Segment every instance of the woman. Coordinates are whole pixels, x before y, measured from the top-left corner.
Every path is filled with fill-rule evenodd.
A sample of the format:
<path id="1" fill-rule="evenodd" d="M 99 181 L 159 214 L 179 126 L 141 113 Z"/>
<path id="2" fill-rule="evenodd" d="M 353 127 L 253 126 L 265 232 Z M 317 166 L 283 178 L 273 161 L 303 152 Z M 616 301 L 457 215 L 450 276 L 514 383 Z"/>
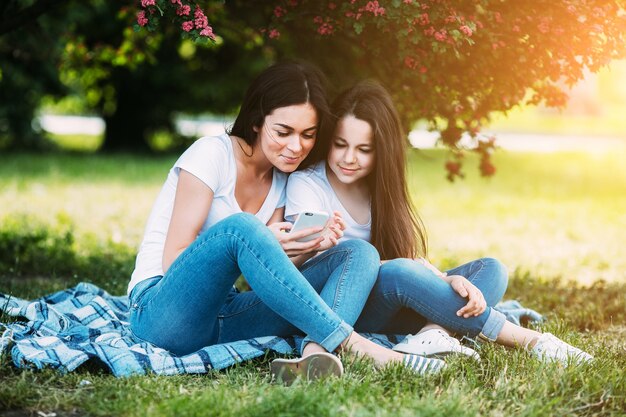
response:
<path id="1" fill-rule="evenodd" d="M 316 291 L 346 291 L 356 296 L 356 301 L 342 304 L 338 310 L 355 321 L 376 278 L 378 263 L 377 252 L 366 244 L 334 245 L 341 234 L 340 221 L 325 235 L 306 243 L 297 240 L 318 229 L 289 234 L 290 223 L 283 222 L 285 174 L 293 171 L 305 160 L 315 143 L 317 133 L 328 111 L 321 74 L 305 64 L 288 63 L 275 65 L 260 74 L 247 91 L 239 113 L 229 134 L 198 139 L 175 163 L 153 207 L 128 288 L 131 303 L 130 326 L 135 336 L 179 355 L 185 355 L 208 345 L 267 335 L 288 336 L 300 329 L 314 342 L 307 345 L 302 360 L 277 362 L 275 372 L 302 372 L 312 378 L 325 374 L 341 374 L 342 366 L 336 357 L 327 353 L 344 346 L 367 351 L 372 343 L 355 333 L 351 325 L 325 304 Z M 291 260 L 298 262 L 315 250 L 326 250 L 330 255 L 300 272 Z M 254 291 L 239 294 L 233 284 L 242 273 Z M 406 355 L 407 361 L 424 366 L 440 364 Z M 383 360 L 403 360 L 404 356 L 390 350 Z M 363 267 L 357 277 L 356 270 L 347 271 L 345 266 L 353 262 Z"/>
<path id="2" fill-rule="evenodd" d="M 495 259 L 483 258 L 442 273 L 426 261 L 426 235 L 422 224 L 412 207 L 407 188 L 405 168 L 405 139 L 397 113 L 389 95 L 380 85 L 362 82 L 339 96 L 332 109 L 337 121 L 328 145 L 327 160 L 292 175 L 288 181 L 286 215 L 287 219 L 305 207 L 310 210 L 340 211 L 347 226 L 342 239 L 361 239 L 370 241 L 378 250 L 383 261 L 378 278 L 362 314 L 355 326 L 358 331 L 416 333 L 393 348 L 398 351 L 430 356 L 460 353 L 478 358 L 477 352 L 461 345 L 449 332 L 496 342 L 508 346 L 523 346 L 538 357 L 565 362 L 572 360 L 582 362 L 591 360 L 591 356 L 547 333 L 543 334 L 506 321 L 504 315 L 492 308 L 506 291 L 507 277 L 505 268 Z"/>

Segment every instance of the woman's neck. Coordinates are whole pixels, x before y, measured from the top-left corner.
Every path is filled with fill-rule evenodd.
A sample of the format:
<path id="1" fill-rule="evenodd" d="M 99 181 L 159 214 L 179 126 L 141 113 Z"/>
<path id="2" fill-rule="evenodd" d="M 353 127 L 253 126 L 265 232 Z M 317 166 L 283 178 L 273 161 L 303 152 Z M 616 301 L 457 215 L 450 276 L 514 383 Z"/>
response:
<path id="1" fill-rule="evenodd" d="M 247 176 L 253 177 L 261 179 L 266 177 L 272 173 L 273 166 L 263 153 L 257 141 L 252 147 L 241 138 L 234 136 L 230 136 L 233 146 L 234 154 L 238 165 L 243 173 Z"/>

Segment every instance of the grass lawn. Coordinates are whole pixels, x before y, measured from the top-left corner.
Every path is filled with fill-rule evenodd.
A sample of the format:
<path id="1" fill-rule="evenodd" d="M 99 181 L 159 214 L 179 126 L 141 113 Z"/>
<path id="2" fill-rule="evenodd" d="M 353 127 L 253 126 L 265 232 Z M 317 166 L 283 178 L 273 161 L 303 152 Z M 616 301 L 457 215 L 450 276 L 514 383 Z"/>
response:
<path id="1" fill-rule="evenodd" d="M 626 259 L 622 254 L 626 241 L 626 146 L 609 153 L 498 153 L 495 158 L 498 173 L 488 181 L 477 176 L 475 159 L 466 159 L 467 179 L 451 184 L 444 179 L 443 151 L 414 152 L 411 156 L 411 193 L 429 231 L 432 262 L 446 268 L 484 255 L 497 257 L 510 267 L 511 282 L 505 298 L 517 298 L 525 305 L 547 315 L 548 319 L 543 328 L 594 354 L 597 359 L 590 367 L 570 368 L 541 364 L 520 351 L 510 351 L 497 346 L 483 346 L 480 365 L 463 359 L 452 360 L 448 369 L 437 377 L 419 378 L 398 367 L 376 372 L 368 362 L 345 357 L 346 377 L 286 388 L 269 383 L 268 358 L 249 362 L 223 371 L 197 376 L 115 378 L 90 365 L 64 377 L 53 371 L 36 372 L 16 370 L 7 357 L 0 358 L 0 415 L 21 416 L 55 412 L 57 416 L 100 415 L 178 415 L 275 416 L 329 415 L 380 416 L 623 415 L 626 408 Z M 29 299 L 88 280 L 115 294 L 124 293 L 148 212 L 176 156 L 146 157 L 53 154 L 49 155 L 0 155 L 0 291 Z"/>

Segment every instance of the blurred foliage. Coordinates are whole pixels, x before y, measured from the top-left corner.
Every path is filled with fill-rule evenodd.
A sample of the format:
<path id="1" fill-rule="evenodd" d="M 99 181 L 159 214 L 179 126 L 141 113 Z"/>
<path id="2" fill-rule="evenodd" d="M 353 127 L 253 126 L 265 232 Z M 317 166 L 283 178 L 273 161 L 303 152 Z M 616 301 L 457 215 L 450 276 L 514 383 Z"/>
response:
<path id="1" fill-rule="evenodd" d="M 519 104 L 562 105 L 565 101 L 564 87 L 580 81 L 586 69 L 594 72 L 626 52 L 626 13 L 623 0 L 558 1 L 538 0 L 523 2 L 492 0 L 453 2 L 448 0 L 332 1 L 293 0 L 257 1 L 202 1 L 197 3 L 209 19 L 200 26 L 190 13 L 186 27 L 183 8 L 188 2 L 90 0 L 86 1 L 12 0 L 0 7 L 0 144 L 31 146 L 37 130 L 30 124 L 37 105 L 45 95 L 71 96 L 87 110 L 103 116 L 107 126 L 101 150 L 149 150 L 152 136 L 170 135 L 171 146 L 183 145 L 187 139 L 176 135 L 172 120 L 175 112 L 188 114 L 211 113 L 227 114 L 235 112 L 250 78 L 276 59 L 299 57 L 316 62 L 334 82 L 333 93 L 360 78 L 376 78 L 391 91 L 407 128 L 417 120 L 427 120 L 431 129 L 441 131 L 440 141 L 453 151 L 446 165 L 450 180 L 463 175 L 461 168 L 464 153 L 459 141 L 464 132 L 475 138 L 471 149 L 480 155 L 480 173 L 490 176 L 496 171 L 490 160 L 495 142 L 479 132 L 495 113 L 505 113 Z M 39 5 L 48 11 L 17 28 L 10 20 Z M 198 39 L 198 28 L 211 26 L 211 36 Z M 138 13 L 149 21 L 140 29 Z"/>
<path id="2" fill-rule="evenodd" d="M 12 112 L 7 116 L 0 112 L 0 146 L 16 148 L 32 148 L 30 137 L 39 135 L 30 125 L 38 105 L 48 95 L 72 97 L 72 107 L 96 113 L 105 119 L 106 130 L 101 150 L 110 151 L 125 150 L 150 151 L 150 137 L 163 132 L 170 132 L 171 146 L 182 146 L 192 139 L 175 134 L 172 117 L 176 112 L 229 114 L 236 111 L 248 81 L 274 59 L 272 50 L 265 47 L 261 35 L 247 24 L 256 21 L 254 17 L 243 21 L 239 16 L 245 16 L 245 2 L 229 2 L 228 7 L 211 8 L 212 16 L 222 22 L 220 35 L 214 43 L 198 42 L 181 38 L 179 28 L 163 25 L 158 33 L 135 32 L 132 28 L 135 16 L 134 2 L 126 1 L 113 3 L 102 0 L 91 0 L 86 2 L 68 2 L 65 7 L 52 10 L 35 21 L 0 37 L 0 68 L 3 74 L 10 72 L 11 77 L 5 76 L 0 79 L 1 112 Z M 18 69 L 13 63 L 14 56 L 19 53 L 33 58 Z M 43 85 L 42 73 L 47 74 L 50 81 Z M 258 21 L 253 25 L 262 26 L 265 22 Z M 37 34 L 33 27 L 46 32 Z M 46 99 L 49 107 L 55 100 Z"/>
<path id="3" fill-rule="evenodd" d="M 464 1 L 437 0 L 345 1 L 286 0 L 274 9 L 274 20 L 268 29 L 275 42 L 291 44 L 290 52 L 316 60 L 343 85 L 354 83 L 354 78 L 376 78 L 390 90 L 407 127 L 417 120 L 428 120 L 431 129 L 441 131 L 440 141 L 452 151 L 453 159 L 445 163 L 451 179 L 463 175 L 460 170 L 464 153 L 460 143 L 462 134 L 467 133 L 476 140 L 471 148 L 481 156 L 480 172 L 487 177 L 496 171 L 489 158 L 494 148 L 493 139 L 480 134 L 480 129 L 489 122 L 493 113 L 505 113 L 519 104 L 543 104 L 553 107 L 564 106 L 567 96 L 564 90 L 582 79 L 586 69 L 595 73 L 613 59 L 626 56 L 626 12 L 623 0 L 537 0 L 521 2 L 496 0 Z"/>

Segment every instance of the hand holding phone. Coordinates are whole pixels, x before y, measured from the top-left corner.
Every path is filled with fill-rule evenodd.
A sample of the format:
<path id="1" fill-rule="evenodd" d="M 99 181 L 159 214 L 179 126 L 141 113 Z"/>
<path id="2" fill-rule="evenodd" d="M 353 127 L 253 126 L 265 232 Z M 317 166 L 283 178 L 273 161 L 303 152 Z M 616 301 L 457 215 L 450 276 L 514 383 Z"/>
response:
<path id="1" fill-rule="evenodd" d="M 297 232 L 307 228 L 316 227 L 325 227 L 327 224 L 329 218 L 329 214 L 325 212 L 308 211 L 299 213 L 289 233 Z M 319 237 L 324 230 L 320 231 L 296 240 L 299 242 L 306 242 L 315 239 Z"/>

